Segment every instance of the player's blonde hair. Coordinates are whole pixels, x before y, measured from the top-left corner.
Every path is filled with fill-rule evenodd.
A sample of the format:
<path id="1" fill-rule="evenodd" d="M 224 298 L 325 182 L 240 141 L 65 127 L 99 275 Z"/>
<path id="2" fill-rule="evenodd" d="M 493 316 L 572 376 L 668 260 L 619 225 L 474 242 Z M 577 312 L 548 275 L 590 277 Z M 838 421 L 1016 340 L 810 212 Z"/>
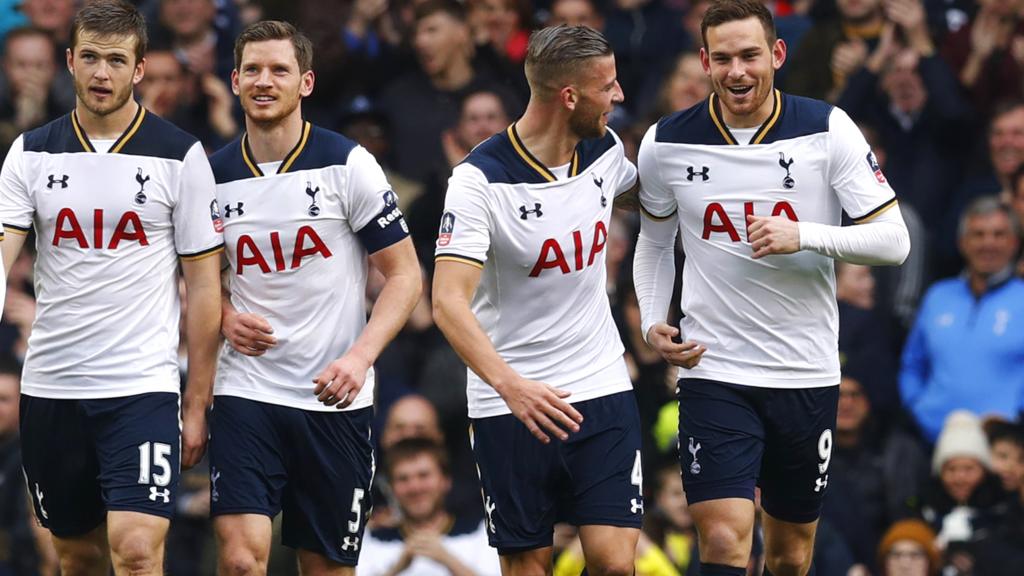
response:
<path id="1" fill-rule="evenodd" d="M 542 29 L 533 33 L 530 37 L 525 64 L 525 73 L 532 92 L 536 96 L 542 99 L 549 99 L 575 80 L 583 64 L 588 60 L 613 54 L 611 46 L 601 33 L 587 26 L 576 26 L 560 25 Z"/>

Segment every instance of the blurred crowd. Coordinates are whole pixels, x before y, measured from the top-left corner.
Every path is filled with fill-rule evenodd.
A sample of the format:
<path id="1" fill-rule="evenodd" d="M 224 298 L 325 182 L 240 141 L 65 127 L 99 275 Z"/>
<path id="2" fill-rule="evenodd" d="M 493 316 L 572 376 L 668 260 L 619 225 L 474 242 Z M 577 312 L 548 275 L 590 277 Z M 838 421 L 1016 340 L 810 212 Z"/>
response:
<path id="1" fill-rule="evenodd" d="M 776 84 L 788 92 L 827 100 L 845 109 L 862 128 L 899 200 L 914 243 L 910 258 L 900 268 L 882 269 L 839 263 L 836 270 L 843 374 L 826 501 L 815 556 L 817 575 L 1006 575 L 1024 573 L 1024 289 L 1020 223 L 1024 212 L 1024 0 L 779 0 L 768 2 L 789 52 Z M 198 136 L 211 153 L 237 136 L 245 126 L 230 87 L 233 39 L 245 24 L 262 18 L 288 19 L 306 32 L 315 43 L 316 90 L 303 104 L 307 119 L 357 140 L 384 166 L 413 234 L 428 289 L 405 329 L 377 363 L 378 470 L 374 512 L 364 556 L 375 550 L 358 574 L 376 574 L 381 556 L 405 566 L 404 574 L 445 574 L 459 561 L 481 574 L 496 574 L 496 559 L 479 555 L 484 514 L 467 432 L 464 366 L 432 323 L 429 291 L 434 245 L 450 170 L 473 147 L 517 118 L 529 97 L 522 67 L 530 31 L 556 23 L 585 24 L 603 31 L 613 46 L 625 99 L 610 122 L 633 159 L 645 129 L 661 116 L 700 102 L 711 90 L 700 63 L 700 21 L 709 0 L 138 0 L 151 28 L 145 75 L 136 96 L 148 109 Z M 644 425 L 645 525 L 638 552 L 638 575 L 694 574 L 699 561 L 677 462 L 675 375 L 643 341 L 631 277 L 632 252 L 638 228 L 637 215 L 617 212 L 608 242 L 608 296 L 624 342 Z M 68 113 L 76 101 L 64 57 L 77 0 L 0 0 L 0 156 L 19 134 Z M 0 334 L 0 576 L 57 573 L 46 534 L 30 519 L 18 454 L 18 379 L 35 311 L 31 249 L 25 251 L 9 273 Z M 207 470 L 186 472 L 168 546 L 169 574 L 213 574 Z M 556 533 L 557 576 L 577 576 L 583 565 L 573 528 L 565 526 Z M 284 549 L 274 551 L 270 574 L 294 574 L 294 561 Z M 762 574 L 760 544 L 755 540 L 749 574 Z M 370 281 L 366 301 L 372 307 L 380 278 Z"/>

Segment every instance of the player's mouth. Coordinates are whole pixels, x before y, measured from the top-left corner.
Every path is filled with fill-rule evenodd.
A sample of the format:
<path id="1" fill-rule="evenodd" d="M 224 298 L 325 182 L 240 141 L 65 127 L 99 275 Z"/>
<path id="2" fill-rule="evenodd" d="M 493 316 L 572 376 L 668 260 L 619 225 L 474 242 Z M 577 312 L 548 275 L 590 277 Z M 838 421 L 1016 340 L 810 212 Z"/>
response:
<path id="1" fill-rule="evenodd" d="M 753 85 L 749 85 L 745 86 L 730 86 L 726 89 L 733 95 L 737 97 L 741 97 L 745 96 L 750 93 L 753 89 Z"/>
<path id="2" fill-rule="evenodd" d="M 98 86 L 89 86 L 89 92 L 95 96 L 100 98 L 104 98 L 113 94 L 113 89 L 109 88 Z"/>
<path id="3" fill-rule="evenodd" d="M 264 94 L 260 94 L 252 97 L 252 100 L 256 102 L 259 105 L 268 105 L 276 102 L 277 98 L 273 96 Z"/>

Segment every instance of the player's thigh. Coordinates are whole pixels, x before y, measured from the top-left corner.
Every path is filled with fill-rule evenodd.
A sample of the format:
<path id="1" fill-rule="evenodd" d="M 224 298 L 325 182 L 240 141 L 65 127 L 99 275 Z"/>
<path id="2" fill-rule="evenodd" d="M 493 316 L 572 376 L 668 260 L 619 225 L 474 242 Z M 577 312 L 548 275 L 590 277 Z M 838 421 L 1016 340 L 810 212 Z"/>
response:
<path id="1" fill-rule="evenodd" d="M 794 572 L 802 572 L 809 568 L 813 556 L 814 542 L 817 525 L 817 521 L 804 523 L 793 523 L 777 519 L 766 513 L 761 516 L 764 529 L 765 555 L 767 565 L 774 574 L 784 574 Z"/>
<path id="2" fill-rule="evenodd" d="M 480 475 L 488 540 L 501 556 L 522 556 L 512 565 L 529 567 L 534 554 L 520 555 L 529 551 L 552 547 L 553 529 L 558 513 L 560 490 L 564 474 L 560 453 L 561 442 L 554 438 L 548 445 L 537 440 L 522 423 L 511 414 L 473 419 L 471 435 L 474 455 Z"/>
<path id="3" fill-rule="evenodd" d="M 640 532 L 638 528 L 597 525 L 587 525 L 579 527 L 579 535 L 588 572 L 591 576 L 608 575 L 630 575 L 634 573 L 634 565 L 636 548 Z"/>
<path id="4" fill-rule="evenodd" d="M 87 533 L 71 537 L 61 537 L 53 536 L 52 540 L 59 559 L 61 574 L 65 576 L 107 576 L 110 570 L 109 549 L 106 526 L 101 524 Z"/>
<path id="5" fill-rule="evenodd" d="M 499 555 L 502 576 L 546 576 L 552 574 L 552 547 L 548 546 Z"/>
<path id="6" fill-rule="evenodd" d="M 214 517 L 213 522 L 218 551 L 218 564 L 220 572 L 226 574 L 266 574 L 272 541 L 272 518 L 262 514 L 228 514 Z"/>
<path id="7" fill-rule="evenodd" d="M 753 501 L 764 454 L 764 430 L 758 391 L 749 387 L 698 379 L 679 379 L 677 391 L 679 406 L 679 455 L 687 501 L 691 504 L 720 499 L 741 498 Z"/>
<path id="8" fill-rule="evenodd" d="M 574 407 L 583 415 L 584 420 L 579 432 L 572 435 L 562 448 L 568 481 L 567 496 L 561 518 L 575 526 L 602 526 L 640 529 L 644 510 L 643 491 L 643 474 L 641 460 L 641 426 L 635 396 L 631 390 L 576 403 Z"/>
<path id="9" fill-rule="evenodd" d="M 94 437 L 105 507 L 108 511 L 133 512 L 169 519 L 173 514 L 180 470 L 180 437 L 179 396 L 173 393 L 147 393 L 133 396 L 80 401 L 89 417 Z"/>
<path id="10" fill-rule="evenodd" d="M 353 576 L 355 573 L 355 567 L 350 565 L 345 565 L 334 561 L 321 554 L 307 550 L 297 550 L 299 571 L 302 576 Z"/>
<path id="11" fill-rule="evenodd" d="M 37 520 L 60 541 L 74 542 L 94 532 L 104 522 L 105 511 L 99 479 L 99 466 L 89 420 L 77 400 L 63 400 L 34 397 L 22 394 L 20 401 L 20 439 L 22 446 L 22 463 Z"/>
<path id="12" fill-rule="evenodd" d="M 272 518 L 280 512 L 282 494 L 288 479 L 284 458 L 293 449 L 281 432 L 277 406 L 234 396 L 216 396 L 209 420 L 210 438 L 208 453 L 210 464 L 211 496 L 211 517 L 254 514 Z"/>
<path id="13" fill-rule="evenodd" d="M 137 573 L 149 573 L 139 571 L 144 569 L 157 573 L 162 571 L 164 552 L 164 543 L 170 523 L 169 519 L 148 513 L 128 511 L 110 511 L 107 516 L 107 532 L 113 565 L 117 573 L 130 568 Z"/>
<path id="14" fill-rule="evenodd" d="M 358 561 L 368 515 L 372 506 L 371 489 L 374 461 L 370 432 L 373 408 L 364 408 L 345 412 L 335 410 L 321 412 L 290 409 L 288 432 L 292 454 L 288 461 L 288 484 L 283 495 L 282 543 L 289 547 L 314 553 L 329 562 L 321 565 L 355 566 Z"/>
<path id="15" fill-rule="evenodd" d="M 766 440 L 765 459 L 761 474 L 762 506 L 766 513 L 779 520 L 799 524 L 814 522 L 819 516 L 828 484 L 838 400 L 838 386 L 816 388 L 776 390 L 766 391 Z"/>

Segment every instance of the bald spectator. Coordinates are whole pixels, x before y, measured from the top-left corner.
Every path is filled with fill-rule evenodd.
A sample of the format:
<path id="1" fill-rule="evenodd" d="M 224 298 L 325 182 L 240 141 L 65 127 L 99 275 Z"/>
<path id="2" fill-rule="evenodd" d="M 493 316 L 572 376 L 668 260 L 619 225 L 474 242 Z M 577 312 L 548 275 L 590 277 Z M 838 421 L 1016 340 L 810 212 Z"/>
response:
<path id="1" fill-rule="evenodd" d="M 444 437 L 440 427 L 436 410 L 432 404 L 424 397 L 415 394 L 411 394 L 398 399 L 389 409 L 384 428 L 381 434 L 381 447 L 385 452 L 392 446 L 400 441 L 412 438 L 420 438 L 430 440 L 439 443 L 443 443 Z"/>
<path id="2" fill-rule="evenodd" d="M 58 69 L 52 56 L 55 46 L 51 36 L 39 28 L 20 28 L 11 31 L 4 40 L 3 71 L 5 82 L 4 98 L 0 102 L 0 155 L 4 155 L 16 137 L 23 132 L 42 125 L 65 113 L 62 104 L 56 101 L 53 91 L 54 80 Z"/>
<path id="3" fill-rule="evenodd" d="M 967 409 L 982 415 L 994 414 L 1013 419 L 1024 405 L 1024 296 L 1024 280 L 1014 276 L 1013 264 L 1019 246 L 1020 228 L 1015 215 L 994 196 L 974 200 L 962 216 L 959 232 L 959 245 L 968 265 L 960 277 L 939 281 L 930 288 L 924 298 L 916 322 L 903 351 L 900 390 L 903 402 L 928 440 L 934 442 L 947 415 L 955 409 Z"/>

